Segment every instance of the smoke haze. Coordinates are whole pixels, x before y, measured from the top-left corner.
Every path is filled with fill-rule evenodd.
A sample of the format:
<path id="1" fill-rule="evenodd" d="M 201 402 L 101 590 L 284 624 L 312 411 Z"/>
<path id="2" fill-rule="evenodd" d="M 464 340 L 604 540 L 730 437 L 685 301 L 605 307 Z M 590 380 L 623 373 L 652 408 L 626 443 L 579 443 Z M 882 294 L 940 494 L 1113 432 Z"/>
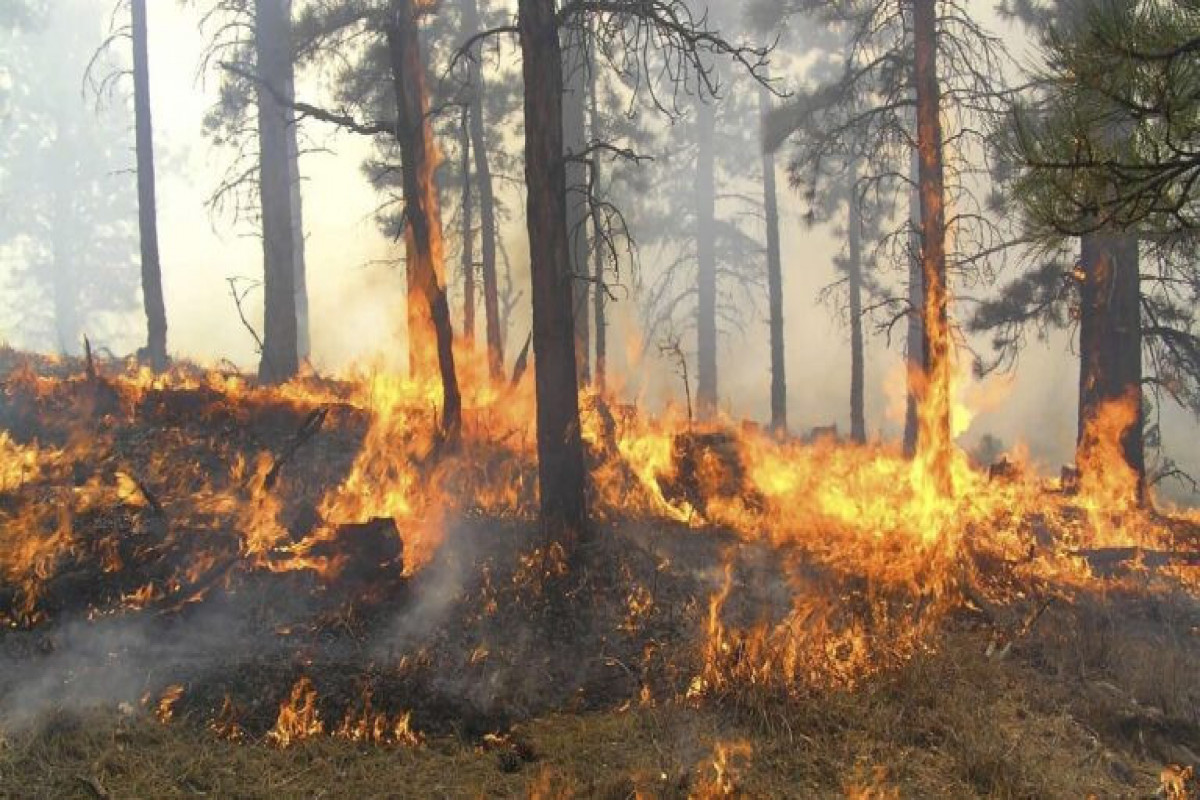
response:
<path id="1" fill-rule="evenodd" d="M 194 11 L 169 2 L 149 4 L 151 81 L 159 186 L 159 225 L 171 353 L 207 364 L 229 361 L 250 370 L 258 363 L 253 340 L 241 322 L 229 293 L 228 278 L 262 278 L 262 244 L 246 226 L 208 211 L 205 204 L 231 156 L 201 135 L 203 117 L 216 99 L 215 77 L 196 74 L 205 41 Z M 370 141 L 306 120 L 301 129 L 310 151 L 301 160 L 314 368 L 330 374 L 358 365 L 403 366 L 403 246 L 381 235 L 374 216 L 380 199 L 364 177 L 360 165 L 371 152 Z M 849 336 L 840 312 L 818 302 L 819 290 L 836 279 L 832 261 L 842 248 L 829 226 L 810 228 L 803 223 L 804 203 L 781 179 L 781 196 L 789 416 L 793 430 L 834 423 L 848 431 Z M 1034 460 L 1050 472 L 1073 457 L 1078 365 L 1069 335 L 1054 333 L 1043 342 L 1032 338 L 1013 377 L 992 381 L 981 391 L 988 399 L 962 439 L 968 446 L 988 432 L 1009 445 L 1025 442 Z M 765 420 L 769 410 L 769 360 L 765 319 L 759 313 L 749 319 L 745 335 L 723 336 L 719 353 L 722 406 L 731 416 Z M 625 351 L 643 351 L 650 364 L 625 382 L 654 407 L 682 392 L 671 365 L 660 361 L 655 345 L 638 341 L 636 296 L 618 290 L 610 337 L 615 380 L 620 383 Z M 903 426 L 895 397 L 903 390 L 901 338 L 871 334 L 867 341 L 867 424 L 869 435 L 896 438 Z M 1200 472 L 1195 419 L 1171 404 L 1160 409 L 1169 454 L 1191 472 Z M 515 212 L 501 232 L 519 290 L 528 284 L 524 218 Z M 101 344 L 119 354 L 132 352 L 141 341 L 143 320 L 136 306 Z M 7 315 L 0 317 L 0 338 L 21 349 L 54 350 L 47 342 L 34 340 Z M 527 289 L 509 333 L 508 354 L 511 359 L 528 329 Z M 0 249 L 0 268 L 9 308 L 14 301 L 11 287 L 18 254 Z M 95 113 L 80 92 L 55 99 L 73 114 Z M 510 209 L 524 209 L 517 180 L 497 182 Z M 309 76 L 298 81 L 297 97 L 320 96 L 324 85 Z M 256 325 L 261 318 L 261 292 L 248 297 L 247 316 Z M 109 13 L 108 2 L 92 0 L 98 36 Z M 757 147 L 757 131 L 747 128 L 744 141 L 727 143 L 736 148 Z M 1023 50 L 1022 40 L 1012 33 L 1013 51 Z M 981 353 L 988 348 L 985 340 L 970 343 Z M 135 162 L 130 135 L 129 168 Z M 113 175 L 113 180 L 133 180 L 131 175 Z"/>

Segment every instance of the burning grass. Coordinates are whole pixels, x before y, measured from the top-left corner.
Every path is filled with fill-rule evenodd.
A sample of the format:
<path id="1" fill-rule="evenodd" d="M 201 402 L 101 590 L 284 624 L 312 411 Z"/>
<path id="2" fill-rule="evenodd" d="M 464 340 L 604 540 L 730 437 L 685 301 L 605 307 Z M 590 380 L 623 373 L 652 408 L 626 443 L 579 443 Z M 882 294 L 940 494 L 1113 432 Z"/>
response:
<path id="1" fill-rule="evenodd" d="M 758 796 L 1133 797 L 1168 763 L 1194 764 L 1198 740 L 1200 519 L 1139 510 L 1115 487 L 1045 482 L 1019 465 L 988 476 L 957 456 L 949 466 L 955 494 L 935 492 L 939 479 L 885 447 L 781 441 L 747 425 L 695 428 L 678 418 L 650 419 L 609 399 L 589 398 L 585 418 L 597 543 L 575 563 L 536 530 L 530 387 L 479 390 L 465 399 L 463 440 L 451 449 L 436 437 L 435 389 L 381 375 L 259 389 L 240 377 L 182 368 L 162 378 L 108 364 L 100 376 L 8 352 L 0 417 L 0 620 L 0 719 L 9 739 L 0 759 L 0 783 L 20 796 L 171 796 L 179 793 L 398 796 Z M 190 752 L 209 767 L 198 771 L 182 763 Z"/>
<path id="2" fill-rule="evenodd" d="M 1022 666 L 984 658 L 972 637 L 945 641 L 938 656 L 921 657 L 856 692 L 832 692 L 777 712 L 772 723 L 727 713 L 719 706 L 682 704 L 544 716 L 517 725 L 503 737 L 470 741 L 455 737 L 431 737 L 419 746 L 374 747 L 336 737 L 313 737 L 285 750 L 222 740 L 187 719 L 165 726 L 145 717 L 96 712 L 55 714 L 10 740 L 0 754 L 0 781 L 16 797 L 96 797 L 96 786 L 112 797 L 220 796 L 493 797 L 679 798 L 702 797 L 888 798 L 893 797 L 1083 798 L 1138 798 L 1148 796 L 1157 784 L 1157 761 L 1133 752 L 1116 752 L 1095 734 L 1091 720 L 1060 704 L 1055 692 L 1067 689 Z"/>

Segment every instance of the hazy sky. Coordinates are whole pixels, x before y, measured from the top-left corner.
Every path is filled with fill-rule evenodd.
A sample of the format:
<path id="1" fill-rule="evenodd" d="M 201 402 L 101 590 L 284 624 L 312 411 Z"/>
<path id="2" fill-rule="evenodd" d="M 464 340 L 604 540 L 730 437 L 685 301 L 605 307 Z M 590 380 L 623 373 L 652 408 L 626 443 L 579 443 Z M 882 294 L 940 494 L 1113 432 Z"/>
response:
<path id="1" fill-rule="evenodd" d="M 204 204 L 231 156 L 210 146 L 201 135 L 202 117 L 215 98 L 215 80 L 196 76 L 203 43 L 195 14 L 171 0 L 153 0 L 149 12 L 152 95 L 159 178 L 159 222 L 171 351 L 207 363 L 227 359 L 249 368 L 256 364 L 253 342 L 237 318 L 226 281 L 231 276 L 262 277 L 261 243 L 223 218 L 210 218 Z M 397 330 L 403 319 L 402 272 L 377 261 L 396 258 L 400 248 L 379 234 L 372 215 L 378 199 L 361 174 L 360 163 L 371 147 L 364 139 L 305 122 L 304 132 L 329 151 L 306 155 L 301 165 L 315 365 L 327 372 L 380 357 L 399 363 L 404 348 Z M 849 362 L 848 334 L 840 317 L 817 301 L 817 291 L 834 278 L 831 260 L 841 247 L 826 231 L 809 229 L 800 222 L 801 207 L 781 177 L 789 406 L 789 418 L 795 430 L 834 422 L 848 430 Z M 989 431 L 1009 443 L 1024 439 L 1036 457 L 1051 469 L 1068 460 L 1073 449 L 1078 369 L 1065 334 L 1044 343 L 1032 341 L 1015 376 L 965 390 L 980 412 L 965 440 Z M 769 363 L 765 320 L 753 320 L 745 337 L 724 340 L 720 358 L 721 391 L 725 406 L 735 415 L 763 419 L 769 415 Z M 868 428 L 895 435 L 904 377 L 900 369 L 901 343 L 868 338 Z M 1200 470 L 1197 427 L 1193 419 L 1171 408 L 1167 422 L 1178 443 L 1172 454 Z M 523 222 L 519 217 L 503 233 L 522 287 L 527 279 Z M 321 88 L 301 82 L 298 94 L 312 96 Z M 513 210 L 523 209 L 523 198 L 514 192 L 509 199 Z M 523 339 L 527 323 L 519 322 L 510 337 Z M 623 349 L 622 331 L 616 330 L 613 349 Z"/>

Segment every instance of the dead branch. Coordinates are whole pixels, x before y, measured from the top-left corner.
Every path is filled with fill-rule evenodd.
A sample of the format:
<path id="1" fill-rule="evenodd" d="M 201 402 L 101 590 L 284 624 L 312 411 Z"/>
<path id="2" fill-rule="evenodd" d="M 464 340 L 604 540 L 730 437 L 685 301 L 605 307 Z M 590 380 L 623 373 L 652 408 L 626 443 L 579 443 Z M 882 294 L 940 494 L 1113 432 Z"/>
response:
<path id="1" fill-rule="evenodd" d="M 256 281 L 250 281 L 250 285 L 243 291 L 239 293 L 237 286 L 237 280 L 247 280 L 236 276 L 227 278 L 238 315 L 245 328 L 249 331 L 257 346 L 257 352 L 263 355 L 268 361 L 269 367 L 269 357 L 266 353 L 263 340 L 248 320 L 245 315 L 242 303 L 250 291 L 257 287 L 260 283 Z"/>
<path id="2" fill-rule="evenodd" d="M 233 74 L 243 78 L 263 88 L 277 104 L 295 111 L 303 116 L 330 123 L 359 134 L 368 136 L 387 135 L 395 135 L 398 123 L 394 121 L 376 121 L 362 122 L 345 112 L 334 112 L 303 102 L 292 99 L 255 73 L 229 62 L 221 62 L 221 68 Z"/>
<path id="3" fill-rule="evenodd" d="M 678 374 L 683 383 L 686 398 L 688 423 L 690 429 L 693 419 L 693 410 L 689 376 L 686 357 L 682 350 L 678 336 L 673 336 L 659 346 L 660 353 L 673 359 L 676 363 Z"/>
<path id="4" fill-rule="evenodd" d="M 318 433 L 324 424 L 329 410 L 329 406 L 323 406 L 310 413 L 298 430 L 275 459 L 273 464 L 264 479 L 263 488 L 268 491 L 273 488 L 284 465 L 290 461 L 301 447 Z"/>

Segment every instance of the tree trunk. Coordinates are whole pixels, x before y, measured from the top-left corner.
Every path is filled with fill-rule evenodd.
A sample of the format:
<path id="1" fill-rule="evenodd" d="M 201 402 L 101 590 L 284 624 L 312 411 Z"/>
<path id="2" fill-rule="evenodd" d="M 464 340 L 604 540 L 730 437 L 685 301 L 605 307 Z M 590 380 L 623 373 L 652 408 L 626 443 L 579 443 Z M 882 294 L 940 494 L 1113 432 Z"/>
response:
<path id="1" fill-rule="evenodd" d="M 297 326 L 297 345 L 298 357 L 302 362 L 311 358 L 311 343 L 304 232 L 303 225 L 302 190 L 302 178 L 299 171 L 299 157 L 298 128 L 295 110 L 289 106 L 286 110 L 287 119 L 289 185 L 289 197 L 293 243 L 294 275 L 294 286 Z M 289 57 L 287 76 L 283 89 L 286 99 L 294 101 L 295 91 L 294 64 Z"/>
<path id="2" fill-rule="evenodd" d="M 605 249 L 602 245 L 602 216 L 598 207 L 593 206 L 591 210 L 592 221 L 594 273 L 593 300 L 595 360 L 593 377 L 596 390 L 602 394 L 606 391 L 607 363 L 606 299 L 605 290 Z M 588 88 L 590 127 L 592 141 L 601 141 L 600 119 L 598 104 L 595 58 L 589 53 L 589 63 L 593 65 L 589 72 L 589 84 Z M 601 175 L 598 159 L 593 159 L 592 184 L 599 190 Z M 594 38 L 594 31 L 589 34 Z"/>
<path id="3" fill-rule="evenodd" d="M 767 268 L 769 303 L 769 327 L 771 370 L 771 429 L 777 433 L 787 433 L 787 414 L 781 249 L 775 159 L 773 153 L 764 150 L 762 166 L 764 185 L 764 207 L 766 220 Z M 763 87 L 760 91 L 760 112 L 764 121 L 771 110 L 771 96 L 769 90 Z"/>
<path id="4" fill-rule="evenodd" d="M 918 456 L 937 490 L 945 495 L 953 492 L 951 465 L 952 453 L 950 387 L 950 345 L 945 236 L 944 185 L 940 112 L 940 91 L 937 72 L 937 29 L 936 0 L 914 0 L 914 72 L 917 101 L 920 201 L 921 215 L 924 330 L 924 367 L 919 396 Z"/>
<path id="5" fill-rule="evenodd" d="M 429 102 L 413 0 L 393 0 L 391 20 L 386 30 L 397 109 L 396 137 L 401 153 L 405 207 L 405 236 L 408 272 L 432 324 L 443 394 L 442 432 L 449 437 L 456 436 L 461 426 L 461 402 L 453 355 L 453 333 L 444 282 L 444 256 L 440 208 L 434 173 L 437 165 L 437 155 L 428 114 Z M 416 297 L 410 294 L 410 305 Z"/>
<path id="6" fill-rule="evenodd" d="M 480 200 L 480 231 L 486 336 L 488 349 L 489 372 L 493 380 L 502 380 L 504 376 L 504 359 L 497 270 L 497 227 L 493 187 L 487 147 L 483 105 L 484 83 L 481 70 L 479 46 L 477 45 L 468 63 L 471 90 L 470 111 L 470 132 L 475 164 L 475 178 Z M 464 34 L 473 35 L 481 29 L 477 0 L 462 0 Z"/>
<path id="7" fill-rule="evenodd" d="M 903 451 L 907 458 L 913 458 L 916 453 L 918 433 L 918 411 L 917 406 L 920 382 L 924 367 L 923 322 L 922 300 L 924 293 L 924 284 L 921 265 L 921 223 L 919 181 L 919 155 L 913 148 L 910 161 L 910 177 L 913 185 L 909 195 L 909 246 L 908 305 L 905 361 L 906 405 Z"/>
<path id="8" fill-rule="evenodd" d="M 267 383 L 284 382 L 297 374 L 299 365 L 295 292 L 295 239 L 292 225 L 291 180 L 288 138 L 289 110 L 280 104 L 265 87 L 260 87 L 257 94 L 260 160 L 260 196 L 264 258 L 264 329 L 262 358 L 259 370 L 260 379 Z M 291 67 L 290 25 L 291 0 L 258 0 L 256 7 L 255 42 L 258 72 L 266 86 L 285 86 Z"/>
<path id="9" fill-rule="evenodd" d="M 470 107 L 463 109 L 460 145 L 461 151 L 460 167 L 462 184 L 461 191 L 461 226 L 462 248 L 461 266 L 463 274 L 463 337 L 467 345 L 473 349 L 475 338 L 475 319 L 476 291 L 474 253 L 474 220 L 471 170 Z"/>
<path id="10" fill-rule="evenodd" d="M 1130 497 L 1139 504 L 1145 500 L 1145 469 L 1141 383 L 1142 379 L 1142 348 L 1140 302 L 1140 270 L 1137 238 L 1127 235 L 1096 233 L 1083 236 L 1081 243 L 1080 320 L 1080 378 L 1077 447 L 1077 462 L 1086 479 L 1088 470 L 1112 470 L 1112 464 L 1096 463 L 1089 450 L 1099 448 L 1111 453 L 1118 453 L 1132 472 Z M 1105 424 L 1103 418 L 1113 404 L 1125 404 L 1128 424 L 1122 431 Z M 1120 441 L 1103 441 L 1106 436 L 1118 436 Z"/>
<path id="11" fill-rule="evenodd" d="M 147 342 L 145 354 L 155 372 L 165 369 L 167 358 L 166 342 L 167 326 L 163 294 L 157 224 L 156 197 L 149 76 L 146 0 L 132 0 L 131 6 L 135 108 L 135 128 L 142 288 L 144 308 L 147 320 Z"/>
<path id="12" fill-rule="evenodd" d="M 857 161 L 851 161 L 847 174 L 848 222 L 848 262 L 847 267 L 851 344 L 851 378 L 850 395 L 851 439 L 860 445 L 866 443 L 865 406 L 864 343 L 862 321 L 862 288 L 863 284 L 862 263 L 862 216 L 857 187 Z"/>
<path id="13" fill-rule="evenodd" d="M 580 384 L 590 383 L 589 301 L 588 229 L 589 207 L 587 165 L 582 161 L 587 147 L 586 120 L 587 82 L 590 69 L 587 56 L 587 29 L 584 15 L 578 14 L 573 18 L 566 20 L 561 33 L 564 64 L 564 87 L 563 108 L 564 150 L 567 185 L 567 221 L 569 237 L 570 265 L 573 278 L 575 321 L 575 345 Z"/>
<path id="14" fill-rule="evenodd" d="M 567 182 L 564 157 L 562 62 L 554 0 L 519 0 L 519 29 L 523 58 L 527 221 L 531 263 L 539 480 L 541 520 L 545 533 L 559 538 L 568 549 L 588 536 L 583 452 L 580 428 L 577 373 L 574 344 L 573 286 L 567 217 Z"/>
<path id="15" fill-rule="evenodd" d="M 715 106 L 700 99 L 697 103 L 697 130 L 699 143 L 696 173 L 696 221 L 698 314 L 697 319 L 697 399 L 699 416 L 703 419 L 711 418 L 715 414 L 718 402 L 717 349 L 717 286 L 715 244 Z"/>

